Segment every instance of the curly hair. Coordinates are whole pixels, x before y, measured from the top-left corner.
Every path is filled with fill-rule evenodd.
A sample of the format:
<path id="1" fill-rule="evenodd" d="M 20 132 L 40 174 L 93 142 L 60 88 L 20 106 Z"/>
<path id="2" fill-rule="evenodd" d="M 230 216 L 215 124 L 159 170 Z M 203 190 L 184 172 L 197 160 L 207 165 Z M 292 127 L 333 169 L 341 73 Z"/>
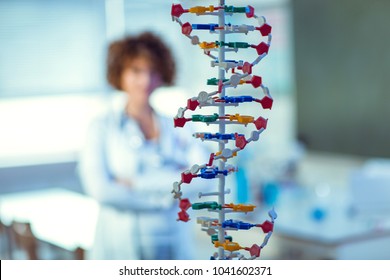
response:
<path id="1" fill-rule="evenodd" d="M 140 57 L 144 57 L 149 60 L 153 68 L 160 76 L 165 85 L 173 85 L 176 73 L 176 67 L 174 59 L 170 50 L 159 37 L 150 32 L 145 32 L 135 36 L 129 36 L 111 43 L 108 48 L 107 65 L 107 79 L 110 85 L 119 90 L 122 90 L 121 83 L 121 75 L 126 66 L 134 59 Z"/>

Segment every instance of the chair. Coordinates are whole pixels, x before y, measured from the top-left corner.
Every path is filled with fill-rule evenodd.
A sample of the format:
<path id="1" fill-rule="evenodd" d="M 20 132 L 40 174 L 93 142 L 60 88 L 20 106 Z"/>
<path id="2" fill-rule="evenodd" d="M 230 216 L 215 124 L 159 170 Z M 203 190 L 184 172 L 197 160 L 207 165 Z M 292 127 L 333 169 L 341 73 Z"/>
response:
<path id="1" fill-rule="evenodd" d="M 85 250 L 80 247 L 77 247 L 74 252 L 75 261 L 76 260 L 84 260 L 85 258 Z"/>
<path id="2" fill-rule="evenodd" d="M 11 239 L 14 243 L 16 247 L 22 250 L 26 253 L 28 259 L 35 260 L 39 259 L 38 256 L 38 241 L 34 235 L 32 231 L 30 223 L 19 222 L 13 221 L 10 227 L 10 231 Z M 13 254 L 16 252 L 13 250 Z M 15 249 L 17 248 L 12 248 Z"/>
<path id="3" fill-rule="evenodd" d="M 12 249 L 10 240 L 9 227 L 7 227 L 0 219 L 0 259 L 11 259 L 11 255 Z"/>
<path id="4" fill-rule="evenodd" d="M 78 247 L 73 251 L 70 252 L 64 249 L 54 245 L 38 240 L 33 233 L 30 223 L 20 222 L 15 221 L 11 224 L 10 231 L 11 238 L 16 246 L 13 251 L 14 253 L 16 249 L 21 249 L 26 255 L 29 260 L 45 259 L 49 258 L 54 259 L 68 259 L 83 260 L 85 257 L 85 250 L 80 247 Z M 45 252 L 44 248 L 47 249 L 45 254 L 41 254 Z M 52 251 L 48 254 L 47 253 L 48 250 Z"/>

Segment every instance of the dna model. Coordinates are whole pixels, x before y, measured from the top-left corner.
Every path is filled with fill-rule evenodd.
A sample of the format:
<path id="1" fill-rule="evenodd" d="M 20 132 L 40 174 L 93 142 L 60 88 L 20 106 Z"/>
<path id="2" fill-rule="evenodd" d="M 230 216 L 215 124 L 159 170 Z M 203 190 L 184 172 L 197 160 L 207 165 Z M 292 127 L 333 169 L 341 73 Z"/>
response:
<path id="1" fill-rule="evenodd" d="M 207 80 L 207 85 L 216 86 L 216 90 L 211 92 L 201 91 L 198 95 L 187 100 L 187 105 L 183 108 L 179 108 L 178 112 L 174 119 L 174 127 L 184 127 L 187 122 L 202 122 L 208 125 L 217 124 L 219 129 L 217 133 L 194 133 L 194 137 L 206 141 L 213 141 L 218 143 L 218 152 L 211 153 L 208 162 L 200 165 L 195 164 L 188 170 L 181 173 L 181 181 L 173 183 L 173 190 L 174 198 L 179 200 L 179 206 L 181 210 L 178 214 L 178 221 L 186 222 L 190 219 L 187 210 L 206 210 L 218 213 L 218 218 L 208 217 L 198 217 L 197 222 L 206 233 L 211 236 L 211 241 L 218 250 L 209 259 L 255 259 L 259 257 L 262 249 L 266 246 L 273 232 L 274 220 L 278 217 L 273 208 L 268 213 L 270 220 L 266 220 L 261 224 L 253 224 L 238 220 L 230 219 L 225 219 L 226 214 L 236 212 L 247 213 L 253 211 L 256 205 L 225 203 L 225 195 L 231 192 L 225 188 L 225 177 L 232 173 L 237 171 L 237 167 L 227 163 L 228 160 L 234 157 L 250 143 L 258 140 L 261 133 L 266 129 L 268 120 L 260 116 L 256 119 L 252 116 L 237 114 L 225 114 L 225 107 L 230 106 L 238 107 L 241 103 L 252 102 L 260 103 L 263 109 L 271 109 L 273 101 L 268 89 L 262 82 L 262 78 L 252 74 L 253 67 L 259 63 L 268 53 L 271 42 L 271 26 L 266 23 L 265 17 L 258 17 L 252 6 L 237 7 L 225 5 L 225 0 L 219 0 L 218 6 L 197 6 L 185 9 L 179 4 L 173 4 L 171 11 L 172 20 L 177 22 L 181 27 L 181 32 L 190 39 L 193 45 L 198 45 L 211 60 L 211 66 L 218 69 L 218 78 L 211 78 Z M 217 196 L 218 201 L 191 203 L 189 199 L 183 197 L 182 185 L 191 183 L 194 178 L 211 179 L 218 179 L 218 191 L 199 194 L 199 198 L 207 196 Z M 255 227 L 261 228 L 265 236 L 261 244 L 254 244 L 249 247 L 242 246 L 233 240 L 227 231 L 248 230 Z M 266 42 L 260 42 L 257 46 L 246 42 L 226 42 L 226 35 L 237 33 L 246 34 L 251 31 L 256 32 L 267 38 Z M 240 96 L 229 96 L 224 93 L 228 90 L 245 84 L 251 84 L 255 89 L 260 88 L 261 98 L 248 95 Z M 257 55 L 253 62 L 238 60 L 229 60 L 224 57 L 228 53 L 250 48 L 254 49 Z M 203 24 L 192 24 L 188 22 L 182 23 L 181 16 L 188 14 L 215 16 L 219 23 Z M 234 16 L 238 14 L 244 15 L 248 18 L 257 20 L 258 26 L 247 25 L 243 24 L 235 25 L 226 22 L 226 16 Z M 249 138 L 243 134 L 235 133 L 226 133 L 226 126 L 234 124 L 247 126 L 253 124 L 255 128 L 251 133 Z M 198 36 L 193 34 L 194 30 L 206 31 L 219 36 L 218 40 L 213 42 L 201 42 Z M 187 111 L 194 111 L 209 106 L 217 107 L 219 112 L 209 115 L 194 114 L 189 117 L 184 116 Z M 243 250 L 248 251 L 250 257 L 239 252 Z M 232 74 L 228 77 L 224 76 L 230 71 Z M 233 147 L 228 147 L 229 142 L 233 143 Z"/>

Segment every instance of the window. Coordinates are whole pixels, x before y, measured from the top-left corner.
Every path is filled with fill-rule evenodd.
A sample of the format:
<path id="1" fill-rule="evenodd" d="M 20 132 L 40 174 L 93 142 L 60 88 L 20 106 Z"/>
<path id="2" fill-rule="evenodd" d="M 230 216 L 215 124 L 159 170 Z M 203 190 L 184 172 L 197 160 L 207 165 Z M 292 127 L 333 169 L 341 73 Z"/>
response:
<path id="1" fill-rule="evenodd" d="M 105 85 L 103 63 L 106 43 L 105 22 L 105 0 L 69 0 L 65 1 L 45 0 L 1 0 L 0 6 L 0 97 L 30 96 L 35 95 L 101 91 Z"/>

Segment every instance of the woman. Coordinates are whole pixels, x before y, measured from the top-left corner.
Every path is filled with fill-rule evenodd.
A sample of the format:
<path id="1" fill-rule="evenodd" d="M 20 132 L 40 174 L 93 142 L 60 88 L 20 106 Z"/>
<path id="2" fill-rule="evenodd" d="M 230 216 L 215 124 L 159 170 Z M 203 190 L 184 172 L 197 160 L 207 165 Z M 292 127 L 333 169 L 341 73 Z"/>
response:
<path id="1" fill-rule="evenodd" d="M 192 133 L 183 129 L 174 129 L 172 119 L 158 116 L 149 103 L 150 94 L 160 86 L 173 84 L 175 75 L 175 64 L 171 53 L 164 43 L 156 36 L 150 33 L 144 33 L 134 37 L 128 37 L 112 43 L 108 49 L 107 72 L 108 82 L 115 88 L 124 92 L 123 103 L 97 119 L 90 128 L 87 144 L 82 153 L 80 161 L 80 175 L 86 192 L 100 202 L 103 206 L 99 218 L 93 257 L 101 259 L 187 259 L 192 258 L 190 246 L 193 242 L 190 234 L 191 228 L 176 221 L 177 213 L 180 209 L 176 205 L 171 194 L 172 182 L 180 180 L 180 172 L 191 163 L 205 162 L 205 158 L 199 159 L 200 152 L 189 138 Z"/>

